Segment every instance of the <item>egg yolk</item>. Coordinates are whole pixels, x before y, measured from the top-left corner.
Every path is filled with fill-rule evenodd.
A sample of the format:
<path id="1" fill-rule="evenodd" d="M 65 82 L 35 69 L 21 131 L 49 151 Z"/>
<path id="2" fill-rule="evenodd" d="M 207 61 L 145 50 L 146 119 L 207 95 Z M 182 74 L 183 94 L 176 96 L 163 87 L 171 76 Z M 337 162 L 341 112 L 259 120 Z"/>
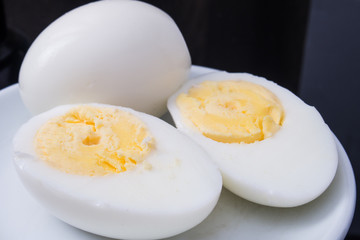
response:
<path id="1" fill-rule="evenodd" d="M 71 174 L 94 176 L 100 176 L 115 173 L 123 172 L 134 167 L 140 162 L 144 160 L 154 146 L 154 140 L 143 122 L 133 115 L 127 112 L 112 108 L 88 106 L 84 105 L 72 109 L 65 114 L 54 118 L 45 123 L 38 131 L 35 138 L 35 149 L 40 158 L 52 166 L 58 169 Z"/>
<path id="2" fill-rule="evenodd" d="M 284 119 L 284 111 L 280 102 L 274 94 L 262 86 L 252 83 L 244 81 L 235 81 L 230 80 L 226 81 L 205 81 L 198 85 L 193 87 L 186 93 L 180 94 L 176 100 L 176 103 L 179 108 L 182 115 L 188 120 L 205 136 L 219 142 L 228 143 L 252 143 L 256 141 L 260 141 L 271 136 L 278 131 L 282 124 Z"/>

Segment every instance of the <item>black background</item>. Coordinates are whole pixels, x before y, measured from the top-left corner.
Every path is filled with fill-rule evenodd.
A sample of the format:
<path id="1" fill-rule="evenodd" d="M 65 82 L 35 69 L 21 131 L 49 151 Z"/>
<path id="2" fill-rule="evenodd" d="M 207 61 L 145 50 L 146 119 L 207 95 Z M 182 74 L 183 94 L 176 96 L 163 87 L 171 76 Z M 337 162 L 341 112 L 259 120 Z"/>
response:
<path id="1" fill-rule="evenodd" d="M 291 1 L 231 0 L 225 1 L 203 0 L 145 0 L 164 10 L 175 20 L 183 34 L 189 48 L 193 64 L 211 67 L 232 72 L 248 72 L 268 78 L 289 89 L 319 110 L 325 120 L 344 146 L 351 160 L 356 177 L 360 175 L 360 130 L 360 109 L 358 97 L 360 90 L 360 0 L 295 0 Z M 3 0 L 0 11 L 6 14 L 1 18 L 0 88 L 16 82 L 19 66 L 28 46 L 44 28 L 67 11 L 89 2 L 85 0 L 61 0 L 56 1 L 44 0 Z M 357 209 L 347 239 L 360 239 L 360 217 Z"/>

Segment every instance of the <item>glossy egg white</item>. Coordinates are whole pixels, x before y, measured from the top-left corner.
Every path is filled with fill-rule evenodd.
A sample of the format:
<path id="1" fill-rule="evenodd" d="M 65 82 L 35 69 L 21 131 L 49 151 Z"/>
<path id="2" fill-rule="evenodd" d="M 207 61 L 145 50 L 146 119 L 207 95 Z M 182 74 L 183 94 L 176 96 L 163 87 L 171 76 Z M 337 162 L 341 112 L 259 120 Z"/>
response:
<path id="1" fill-rule="evenodd" d="M 205 149 L 212 157 L 221 170 L 224 186 L 237 195 L 250 201 L 260 204 L 277 207 L 293 207 L 305 204 L 316 198 L 325 191 L 334 178 L 338 162 L 338 156 L 333 135 L 317 110 L 305 103 L 295 95 L 286 89 L 264 78 L 245 73 L 214 72 L 191 80 L 184 84 L 168 101 L 168 108 L 178 129 L 188 135 Z M 204 81 L 220 81 L 222 80 L 242 80 L 261 85 L 276 95 L 282 104 L 285 112 L 285 119 L 282 127 L 272 137 L 249 144 L 225 143 L 218 142 L 203 136 L 189 120 L 184 119 L 176 103 L 176 99 L 180 93 L 187 93 L 192 86 Z"/>
<path id="2" fill-rule="evenodd" d="M 155 117 L 126 108 L 118 108 L 131 113 L 144 122 L 156 141 L 156 147 L 146 159 L 135 168 L 122 173 L 104 176 L 91 177 L 68 174 L 51 167 L 36 156 L 33 144 L 33 140 L 38 128 L 51 118 L 63 114 L 75 105 L 63 105 L 50 110 L 32 118 L 20 128 L 13 140 L 14 161 L 17 172 L 27 190 L 46 208 L 54 215 L 60 219 L 76 227 L 92 233 L 114 238 L 131 239 L 151 239 L 169 237 L 190 229 L 205 219 L 213 209 L 217 202 L 222 188 L 222 178 L 217 166 L 211 162 L 206 152 L 190 139 L 165 122 Z M 95 104 L 99 106 L 112 107 L 114 106 Z M 148 165 L 152 165 L 149 170 Z"/>
<path id="3" fill-rule="evenodd" d="M 22 64 L 19 77 L 20 94 L 26 106 L 34 115 L 62 104 L 86 103 L 93 102 L 123 106 L 160 117 L 166 110 L 166 102 L 168 98 L 187 78 L 191 64 L 190 55 L 182 35 L 174 21 L 160 9 L 140 1 L 116 0 L 105 0 L 87 4 L 70 11 L 53 22 L 39 35 L 29 48 Z"/>

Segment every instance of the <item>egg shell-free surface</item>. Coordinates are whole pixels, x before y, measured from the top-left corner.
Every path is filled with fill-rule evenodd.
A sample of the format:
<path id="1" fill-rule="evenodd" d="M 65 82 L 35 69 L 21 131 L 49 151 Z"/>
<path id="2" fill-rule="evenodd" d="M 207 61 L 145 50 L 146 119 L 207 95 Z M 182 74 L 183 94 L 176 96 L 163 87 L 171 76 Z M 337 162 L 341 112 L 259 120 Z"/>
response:
<path id="1" fill-rule="evenodd" d="M 124 108 L 119 109 L 128 111 L 144 122 L 156 141 L 155 149 L 145 161 L 152 166 L 150 170 L 146 169 L 144 163 L 140 163 L 135 169 L 118 174 L 99 177 L 81 176 L 67 174 L 51 167 L 36 157 L 33 145 L 33 140 L 38 128 L 50 118 L 60 115 L 75 106 L 67 105 L 58 107 L 32 118 L 21 127 L 14 138 L 13 147 L 15 154 L 14 162 L 18 173 L 27 189 L 44 206 L 57 217 L 70 224 L 81 229 L 104 236 L 120 238 L 137 239 L 163 238 L 180 233 L 193 227 L 207 217 L 216 204 L 221 190 L 222 183 L 220 173 L 215 165 L 209 161 L 208 155 L 196 144 L 187 137 L 168 124 L 154 117 Z"/>
<path id="2" fill-rule="evenodd" d="M 319 197 L 308 204 L 293 208 L 275 208 L 258 205 L 240 198 L 223 188 L 219 202 L 208 218 L 196 227 L 182 234 L 169 238 L 173 240 L 204 239 L 234 240 L 243 239 L 254 240 L 263 239 L 286 240 L 290 239 L 297 240 L 341 240 L 345 238 L 354 213 L 356 195 L 354 175 L 349 159 L 340 142 L 336 140 L 339 157 L 339 164 L 336 175 L 328 189 Z M 18 85 L 16 84 L 0 91 L 0 110 L 6 114 L 1 115 L 1 123 L 2 141 L 0 141 L 0 152 L 2 157 L 0 161 L 0 190 L 2 194 L 1 200 L 0 229 L 1 237 L 5 239 L 23 239 L 25 235 L 27 240 L 51 239 L 56 240 L 77 240 L 81 239 L 94 240 L 108 240 L 108 238 L 85 232 L 64 223 L 51 215 L 25 191 L 12 164 L 12 147 L 11 140 L 21 124 L 25 123 L 31 116 L 20 99 Z M 191 77 L 195 77 L 214 70 L 205 67 L 193 66 Z M 170 113 L 163 118 L 172 123 Z"/>
<path id="3" fill-rule="evenodd" d="M 192 80 L 184 84 L 168 101 L 168 108 L 177 127 L 206 149 L 218 165 L 222 173 L 224 186 L 236 194 L 246 199 L 260 204 L 278 207 L 292 207 L 302 205 L 316 198 L 329 186 L 336 172 L 338 160 L 336 146 L 331 132 L 315 108 L 307 105 L 303 101 L 287 90 L 266 79 L 245 73 L 238 73 L 216 72 Z M 185 93 L 193 86 L 205 80 L 211 81 L 232 80 L 243 80 L 264 86 L 278 97 L 283 106 L 285 113 L 285 119 L 282 127 L 274 136 L 261 141 L 250 144 L 220 143 L 205 137 L 187 120 L 183 118 L 176 104 L 176 98 L 181 93 Z"/>
<path id="4" fill-rule="evenodd" d="M 29 49 L 22 64 L 19 76 L 20 93 L 25 104 L 32 114 L 36 114 L 62 104 L 85 103 L 93 102 L 117 105 L 129 107 L 142 112 L 160 116 L 166 111 L 166 100 L 187 78 L 191 64 L 190 56 L 185 42 L 180 31 L 172 19 L 163 11 L 143 2 L 122 0 L 116 1 L 106 0 L 88 4 L 75 9 L 67 13 L 52 23 L 38 36 Z"/>

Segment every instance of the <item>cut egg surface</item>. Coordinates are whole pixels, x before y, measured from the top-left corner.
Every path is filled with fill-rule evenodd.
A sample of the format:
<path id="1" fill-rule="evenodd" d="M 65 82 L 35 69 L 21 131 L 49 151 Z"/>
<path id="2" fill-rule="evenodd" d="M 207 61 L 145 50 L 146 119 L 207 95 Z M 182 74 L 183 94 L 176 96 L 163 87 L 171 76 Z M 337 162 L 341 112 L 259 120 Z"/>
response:
<path id="1" fill-rule="evenodd" d="M 248 200 L 259 204 L 276 207 L 293 207 L 305 204 L 316 198 L 325 191 L 332 181 L 336 172 L 338 161 L 336 146 L 332 133 L 317 110 L 313 107 L 308 105 L 288 90 L 264 78 L 245 73 L 214 72 L 188 81 L 175 93 L 168 99 L 168 109 L 178 129 L 188 135 L 206 150 L 218 166 L 222 174 L 224 186 L 237 195 Z"/>
<path id="2" fill-rule="evenodd" d="M 113 238 L 132 239 L 153 239 L 169 237 L 178 234 L 195 226 L 205 219 L 213 209 L 217 202 L 222 188 L 222 178 L 219 170 L 204 150 L 189 138 L 167 123 L 155 117 L 126 108 L 100 104 L 88 104 L 84 105 L 61 105 L 32 118 L 19 129 L 13 140 L 14 159 L 15 167 L 26 189 L 46 208 L 58 218 L 76 227 L 89 232 Z"/>

